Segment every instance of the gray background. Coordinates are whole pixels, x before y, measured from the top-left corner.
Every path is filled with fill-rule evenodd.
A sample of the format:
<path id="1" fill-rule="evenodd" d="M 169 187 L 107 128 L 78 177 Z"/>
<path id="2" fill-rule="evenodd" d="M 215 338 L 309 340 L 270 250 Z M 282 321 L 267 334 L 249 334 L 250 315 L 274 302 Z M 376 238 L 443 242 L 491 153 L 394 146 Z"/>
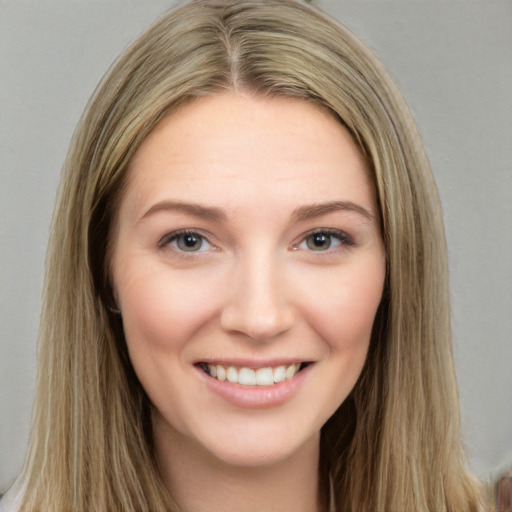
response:
<path id="1" fill-rule="evenodd" d="M 354 1 L 319 0 L 318 4 L 355 31 L 379 56 L 397 80 L 417 120 L 442 194 L 450 254 L 455 354 L 462 409 L 463 435 L 474 471 L 484 479 L 512 462 L 512 57 L 512 2 Z M 45 248 L 58 175 L 76 122 L 95 85 L 115 57 L 139 32 L 172 4 L 164 1 L 0 1 L 0 377 L 0 492 L 7 488 L 21 468 L 26 448 L 34 384 L 36 339 Z"/>

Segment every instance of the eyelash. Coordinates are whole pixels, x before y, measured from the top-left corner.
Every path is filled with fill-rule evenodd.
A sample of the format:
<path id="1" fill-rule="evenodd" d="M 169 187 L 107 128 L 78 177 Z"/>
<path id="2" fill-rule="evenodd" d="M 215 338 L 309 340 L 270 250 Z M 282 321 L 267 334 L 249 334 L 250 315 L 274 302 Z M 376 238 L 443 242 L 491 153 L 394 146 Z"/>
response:
<path id="1" fill-rule="evenodd" d="M 316 250 L 309 247 L 302 248 L 307 251 L 330 254 L 334 250 L 340 247 L 351 247 L 355 245 L 353 241 L 345 232 L 335 229 L 330 229 L 328 228 L 324 229 L 316 229 L 308 233 L 301 239 L 299 243 L 293 246 L 293 250 L 301 250 L 301 244 L 307 244 L 308 240 L 316 235 L 324 235 L 330 239 L 329 247 L 324 250 Z M 332 239 L 336 239 L 340 243 L 336 246 L 332 247 Z"/>
<path id="2" fill-rule="evenodd" d="M 173 242 L 177 242 L 180 236 L 188 236 L 192 238 L 195 238 L 201 241 L 201 248 L 205 242 L 207 244 L 211 247 L 214 247 L 212 243 L 206 237 L 196 230 L 187 229 L 183 229 L 169 233 L 162 238 L 159 243 L 159 247 L 163 248 L 168 245 L 172 246 L 174 250 L 183 255 L 196 254 L 205 250 L 193 251 L 188 251 L 184 250 L 177 246 L 173 246 Z"/>
<path id="3" fill-rule="evenodd" d="M 334 250 L 341 246 L 350 247 L 355 246 L 353 241 L 345 232 L 335 229 L 316 229 L 307 233 L 301 238 L 300 242 L 292 246 L 292 251 L 303 250 L 313 252 L 330 254 Z M 163 248 L 168 245 L 172 246 L 174 250 L 182 255 L 191 255 L 199 253 L 214 247 L 207 237 L 202 235 L 198 230 L 184 229 L 169 233 L 162 238 L 159 243 L 159 247 Z M 192 250 L 188 251 L 183 249 L 178 246 L 178 240 L 180 236 L 187 236 L 201 241 L 200 250 Z M 308 245 L 308 240 L 317 235 L 323 235 L 329 239 L 329 246 L 325 249 L 319 248 L 316 250 Z M 332 247 L 332 240 L 335 239 L 339 242 L 335 247 Z M 202 249 L 205 243 L 209 245 L 206 249 Z M 300 246 L 306 244 L 305 248 Z M 174 241 L 176 245 L 172 245 Z"/>

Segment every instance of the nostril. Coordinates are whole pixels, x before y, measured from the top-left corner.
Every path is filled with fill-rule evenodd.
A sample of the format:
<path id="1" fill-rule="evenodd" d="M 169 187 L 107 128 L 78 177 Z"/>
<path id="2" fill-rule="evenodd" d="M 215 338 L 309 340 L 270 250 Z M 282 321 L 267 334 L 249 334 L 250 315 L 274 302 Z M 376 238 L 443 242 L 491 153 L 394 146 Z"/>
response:
<path id="1" fill-rule="evenodd" d="M 228 293 L 227 298 L 220 315 L 220 321 L 223 329 L 231 333 L 243 334 L 255 342 L 262 342 L 273 341 L 277 337 L 287 331 L 294 325 L 296 312 L 291 299 L 288 294 L 286 283 L 272 276 L 276 271 L 262 269 L 262 265 L 254 265 L 236 279 L 233 288 Z"/>
<path id="2" fill-rule="evenodd" d="M 276 314 L 264 313 L 244 308 L 242 304 L 237 307 L 233 307 L 228 310 L 224 311 L 221 317 L 221 324 L 224 330 L 234 333 L 242 333 L 252 340 L 260 342 L 271 341 L 291 328 L 294 322 L 294 314 L 290 311 L 281 311 Z"/>

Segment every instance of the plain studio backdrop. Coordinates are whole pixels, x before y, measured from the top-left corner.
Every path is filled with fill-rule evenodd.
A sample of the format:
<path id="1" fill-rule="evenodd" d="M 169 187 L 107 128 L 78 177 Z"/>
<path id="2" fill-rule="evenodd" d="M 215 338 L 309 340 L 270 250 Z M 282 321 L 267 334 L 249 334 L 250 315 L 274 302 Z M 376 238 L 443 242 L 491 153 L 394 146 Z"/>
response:
<path id="1" fill-rule="evenodd" d="M 350 28 L 374 50 L 398 83 L 415 116 L 440 189 L 447 230 L 449 248 L 455 359 L 460 392 L 463 438 L 469 452 L 472 469 L 481 477 L 488 478 L 512 463 L 512 1 L 357 1 L 321 0 L 316 3 Z M 120 51 L 174 2 L 161 0 L 73 1 L 0 0 L 0 220 L 0 492 L 4 491 L 20 471 L 26 451 L 35 378 L 36 342 L 45 250 L 59 174 L 74 127 L 95 86 Z"/>

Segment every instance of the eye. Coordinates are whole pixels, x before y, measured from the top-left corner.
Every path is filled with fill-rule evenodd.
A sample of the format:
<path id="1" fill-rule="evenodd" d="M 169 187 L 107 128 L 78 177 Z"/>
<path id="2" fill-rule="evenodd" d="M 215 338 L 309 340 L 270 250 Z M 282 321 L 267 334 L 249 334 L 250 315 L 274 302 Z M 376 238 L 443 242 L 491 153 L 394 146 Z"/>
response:
<path id="1" fill-rule="evenodd" d="M 161 246 L 169 245 L 178 251 L 191 253 L 196 252 L 201 252 L 209 250 L 212 246 L 205 237 L 198 233 L 193 231 L 183 231 L 172 233 L 162 239 Z"/>
<path id="2" fill-rule="evenodd" d="M 307 235 L 296 248 L 298 249 L 307 250 L 318 252 L 323 252 L 337 248 L 343 245 L 351 246 L 353 243 L 349 237 L 341 231 L 335 230 L 318 230 Z"/>

